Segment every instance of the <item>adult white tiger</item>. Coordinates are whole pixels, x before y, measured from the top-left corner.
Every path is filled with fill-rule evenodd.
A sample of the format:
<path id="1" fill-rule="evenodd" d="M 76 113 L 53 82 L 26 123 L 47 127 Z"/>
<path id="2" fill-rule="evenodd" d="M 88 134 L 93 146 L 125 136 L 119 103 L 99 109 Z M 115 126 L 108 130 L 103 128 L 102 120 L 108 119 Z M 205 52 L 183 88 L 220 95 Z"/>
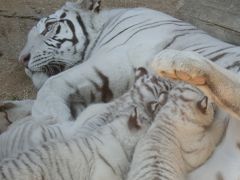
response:
<path id="1" fill-rule="evenodd" d="M 50 115 L 60 117 L 60 119 L 72 119 L 69 108 L 66 104 L 66 101 L 71 94 L 78 91 L 81 98 L 81 103 L 84 107 L 92 101 L 107 101 L 123 93 L 133 81 L 134 74 L 133 67 L 145 66 L 152 59 L 155 54 L 163 49 L 170 48 L 184 50 L 194 50 L 230 69 L 238 71 L 238 67 L 236 55 L 239 51 L 239 47 L 224 43 L 211 37 L 204 32 L 189 24 L 159 12 L 144 8 L 104 10 L 99 13 L 80 9 L 75 3 L 67 3 L 62 8 L 46 18 L 44 18 L 29 32 L 28 41 L 20 56 L 20 61 L 26 64 L 28 74 L 31 76 L 36 86 L 40 87 L 47 77 L 57 73 L 62 70 L 67 69 L 75 65 L 71 70 L 65 72 L 58 76 L 54 76 L 47 81 L 43 88 L 39 91 L 37 101 L 34 106 L 33 113 L 35 116 Z"/>
<path id="2" fill-rule="evenodd" d="M 76 4 L 68 3 L 55 13 L 47 18 L 40 21 L 38 25 L 31 30 L 26 46 L 22 52 L 20 60 L 28 66 L 28 73 L 39 88 L 47 78 L 47 77 L 70 67 L 76 63 L 83 63 L 49 79 L 40 90 L 36 101 L 33 108 L 33 114 L 35 117 L 46 116 L 52 116 L 63 120 L 72 119 L 73 110 L 74 104 L 85 106 L 93 101 L 107 101 L 121 94 L 129 88 L 133 81 L 133 67 L 146 66 L 156 53 L 164 49 L 169 48 L 183 50 L 192 50 L 197 52 L 220 65 L 235 72 L 239 72 L 239 68 L 240 48 L 220 41 L 211 37 L 204 32 L 189 24 L 159 12 L 143 8 L 131 9 L 119 9 L 102 11 L 99 13 L 79 9 Z M 235 179 L 239 176 L 238 170 L 229 169 L 233 162 L 236 169 L 240 169 L 240 160 L 238 156 L 236 145 L 240 123 L 232 121 L 228 129 L 227 136 L 231 145 L 226 144 L 225 147 L 230 151 L 234 151 L 234 161 L 229 156 L 224 164 L 229 163 L 228 168 L 222 166 L 224 177 L 230 180 Z M 67 101 L 75 92 L 79 101 L 72 103 Z M 213 179 L 218 172 L 217 168 L 208 179 Z M 231 172 L 231 176 L 226 176 L 225 174 Z"/>

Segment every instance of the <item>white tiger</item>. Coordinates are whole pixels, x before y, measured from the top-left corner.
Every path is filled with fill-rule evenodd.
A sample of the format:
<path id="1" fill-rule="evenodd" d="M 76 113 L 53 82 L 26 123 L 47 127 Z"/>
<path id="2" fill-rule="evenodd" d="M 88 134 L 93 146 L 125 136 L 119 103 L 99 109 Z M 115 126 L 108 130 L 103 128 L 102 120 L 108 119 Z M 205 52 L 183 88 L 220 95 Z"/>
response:
<path id="1" fill-rule="evenodd" d="M 157 179 L 166 180 L 185 180 L 188 172 L 190 172 L 198 167 L 206 161 L 215 149 L 217 143 L 220 141 L 228 121 L 222 112 L 216 109 L 216 107 L 197 89 L 187 84 L 179 83 L 170 90 L 167 103 L 165 104 L 157 114 L 150 128 L 147 133 L 138 143 L 135 149 L 131 166 L 127 179 L 130 180 L 153 180 Z"/>
<path id="2" fill-rule="evenodd" d="M 14 126 L 0 136 L 0 144 L 1 154 L 3 149 L 6 150 L 5 159 L 0 162 L 0 179 L 3 180 L 31 180 L 46 179 L 50 180 L 67 179 L 83 179 L 96 180 L 100 179 L 115 180 L 125 179 L 136 143 L 144 135 L 154 119 L 156 114 L 167 101 L 168 92 L 174 84 L 169 81 L 147 74 L 143 74 L 144 70 L 139 74 L 143 77 L 139 77 L 131 90 L 119 98 L 108 104 L 98 104 L 89 106 L 80 116 L 75 122 L 64 122 L 61 124 L 52 124 L 47 121 L 43 122 L 29 121 L 20 121 L 13 123 Z"/>
<path id="3" fill-rule="evenodd" d="M 62 121 L 73 119 L 72 113 L 76 117 L 76 113 L 75 105 L 80 105 L 84 108 L 90 103 L 98 101 L 107 101 L 120 95 L 128 89 L 133 82 L 133 67 L 146 66 L 153 59 L 154 55 L 164 49 L 192 50 L 211 60 L 217 64 L 236 73 L 239 73 L 239 67 L 240 48 L 220 41 L 208 35 L 204 32 L 189 24 L 159 12 L 143 8 L 103 10 L 98 13 L 78 8 L 78 4 L 71 3 L 67 3 L 63 7 L 48 17 L 41 20 L 30 32 L 27 43 L 21 54 L 20 59 L 26 66 L 28 74 L 31 76 L 36 86 L 40 87 L 48 77 L 61 71 L 70 68 L 72 68 L 48 79 L 39 92 L 32 112 L 34 117 L 53 117 Z M 239 171 L 240 165 L 239 150 L 238 146 L 240 134 L 239 133 L 240 123 L 232 120 L 228 128 L 224 149 L 217 157 L 225 157 L 224 164 L 218 162 L 222 159 L 214 160 L 217 165 L 216 167 L 205 165 L 206 169 L 201 171 L 198 179 L 214 179 L 220 170 L 223 177 L 230 180 L 237 179 L 240 175 Z M 75 93 L 77 101 L 68 101 Z M 3 112 L 8 114 L 9 109 Z M 99 7 L 95 5 L 91 7 Z"/>
<path id="4" fill-rule="evenodd" d="M 71 110 L 67 101 L 71 94 L 78 92 L 79 104 L 84 107 L 93 101 L 107 101 L 120 95 L 128 89 L 134 81 L 133 67 L 145 66 L 160 50 L 167 49 L 193 50 L 233 70 L 238 71 L 238 65 L 233 66 L 237 61 L 237 56 L 240 48 L 220 41 L 211 37 L 204 32 L 189 24 L 159 12 L 144 8 L 103 10 L 98 13 L 79 9 L 75 3 L 68 3 L 53 14 L 43 19 L 30 31 L 27 43 L 20 56 L 20 61 L 25 58 L 27 71 L 31 72 L 35 84 L 42 84 L 35 81 L 40 73 L 50 76 L 57 73 L 59 69 L 67 69 L 75 64 L 79 64 L 60 74 L 49 79 L 44 85 L 38 93 L 36 102 L 33 107 L 33 116 L 37 117 L 42 116 L 53 116 L 63 120 L 72 119 Z M 42 82 L 46 80 L 40 80 L 38 82 Z M 60 66 L 63 68 L 55 68 Z"/>

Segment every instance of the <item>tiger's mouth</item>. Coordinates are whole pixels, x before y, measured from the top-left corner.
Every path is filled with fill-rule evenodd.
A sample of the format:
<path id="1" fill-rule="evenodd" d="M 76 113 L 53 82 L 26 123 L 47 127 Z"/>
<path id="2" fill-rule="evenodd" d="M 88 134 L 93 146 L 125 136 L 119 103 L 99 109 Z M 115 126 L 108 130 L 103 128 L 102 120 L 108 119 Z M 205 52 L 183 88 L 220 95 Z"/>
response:
<path id="1" fill-rule="evenodd" d="M 32 70 L 29 68 L 25 68 L 25 72 L 30 78 L 34 75 L 32 74 L 39 73 L 43 73 L 50 77 L 51 76 L 53 76 L 60 73 L 65 70 L 68 69 L 65 63 L 59 63 L 58 61 L 58 64 L 54 63 L 50 63 L 41 67 L 36 70 Z"/>
<path id="2" fill-rule="evenodd" d="M 65 68 L 67 68 L 65 63 L 60 63 L 56 64 L 54 63 L 50 63 L 46 65 L 41 68 L 41 72 L 45 73 L 46 74 L 50 77 L 51 76 L 53 76 L 65 70 L 67 69 Z"/>

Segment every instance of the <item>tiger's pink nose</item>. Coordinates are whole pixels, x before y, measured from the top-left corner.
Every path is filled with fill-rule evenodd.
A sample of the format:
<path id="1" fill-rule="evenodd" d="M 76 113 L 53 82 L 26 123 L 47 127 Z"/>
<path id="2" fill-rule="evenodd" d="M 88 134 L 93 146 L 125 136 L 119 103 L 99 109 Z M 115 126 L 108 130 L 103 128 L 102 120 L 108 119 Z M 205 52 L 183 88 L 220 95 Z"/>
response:
<path id="1" fill-rule="evenodd" d="M 26 68 L 27 67 L 31 56 L 30 54 L 31 53 L 20 56 L 19 61 L 19 63 L 23 64 Z"/>

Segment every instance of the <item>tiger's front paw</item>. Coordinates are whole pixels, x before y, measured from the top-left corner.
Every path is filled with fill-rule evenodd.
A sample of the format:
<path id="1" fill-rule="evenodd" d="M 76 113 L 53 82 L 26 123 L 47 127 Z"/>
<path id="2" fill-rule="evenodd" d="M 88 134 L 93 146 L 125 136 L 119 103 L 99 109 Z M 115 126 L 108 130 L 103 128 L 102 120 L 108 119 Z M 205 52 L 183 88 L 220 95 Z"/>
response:
<path id="1" fill-rule="evenodd" d="M 22 101 L 0 101 L 0 133 L 4 132 L 8 127 L 11 124 L 15 121 L 19 120 L 28 116 L 31 114 L 31 109 L 33 102 L 33 100 L 24 100 Z"/>
<path id="2" fill-rule="evenodd" d="M 204 85 L 206 84 L 208 75 L 210 71 L 210 65 L 205 58 L 198 54 L 193 52 L 188 51 L 168 50 L 164 50 L 157 54 L 152 62 L 151 66 L 156 73 L 161 76 L 178 80 L 182 80 L 194 85 Z"/>
<path id="3" fill-rule="evenodd" d="M 9 120 L 8 113 L 6 111 L 7 108 L 3 102 L 0 102 L 0 134 L 4 132 L 12 122 Z"/>

